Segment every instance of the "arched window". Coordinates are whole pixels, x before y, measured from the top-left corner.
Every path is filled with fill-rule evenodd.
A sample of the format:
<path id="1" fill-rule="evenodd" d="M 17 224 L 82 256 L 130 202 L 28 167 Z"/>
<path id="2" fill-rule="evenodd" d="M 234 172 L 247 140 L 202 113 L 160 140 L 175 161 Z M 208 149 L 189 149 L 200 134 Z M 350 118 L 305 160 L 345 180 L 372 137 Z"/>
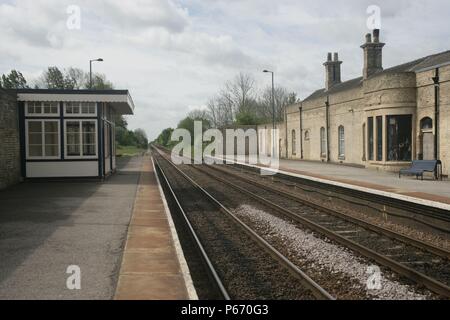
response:
<path id="1" fill-rule="evenodd" d="M 429 130 L 433 128 L 433 120 L 429 117 L 424 117 L 420 122 L 420 126 L 421 130 Z"/>
<path id="2" fill-rule="evenodd" d="M 296 134 L 295 130 L 292 130 L 292 155 L 296 155 Z"/>
<path id="3" fill-rule="evenodd" d="M 324 157 L 326 156 L 326 140 L 325 129 L 323 126 L 320 130 L 320 148 L 321 156 Z"/>
<path id="4" fill-rule="evenodd" d="M 345 131 L 343 126 L 339 126 L 338 130 L 339 144 L 339 158 L 344 158 L 345 156 Z"/>

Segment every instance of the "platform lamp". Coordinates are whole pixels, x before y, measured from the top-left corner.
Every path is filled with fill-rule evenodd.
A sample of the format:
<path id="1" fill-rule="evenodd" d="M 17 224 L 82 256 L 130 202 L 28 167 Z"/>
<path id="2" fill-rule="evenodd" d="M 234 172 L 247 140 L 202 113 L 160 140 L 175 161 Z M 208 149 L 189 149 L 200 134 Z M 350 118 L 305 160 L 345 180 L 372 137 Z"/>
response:
<path id="1" fill-rule="evenodd" d="M 92 62 L 101 62 L 105 61 L 101 58 L 97 58 L 99 59 L 90 60 L 90 75 L 89 88 L 92 89 Z"/>
<path id="2" fill-rule="evenodd" d="M 273 123 L 272 142 L 272 146 L 273 146 L 272 151 L 272 155 L 274 158 L 276 153 L 275 146 L 275 130 L 276 126 L 275 121 L 275 96 L 274 77 L 274 72 L 269 70 L 263 70 L 264 73 L 271 73 L 272 79 L 272 101 Z"/>

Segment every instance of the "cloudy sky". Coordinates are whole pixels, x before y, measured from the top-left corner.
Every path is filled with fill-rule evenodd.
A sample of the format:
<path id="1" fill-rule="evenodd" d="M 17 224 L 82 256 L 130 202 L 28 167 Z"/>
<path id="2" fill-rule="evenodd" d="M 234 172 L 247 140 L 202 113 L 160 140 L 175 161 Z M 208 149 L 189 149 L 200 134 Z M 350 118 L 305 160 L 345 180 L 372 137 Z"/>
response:
<path id="1" fill-rule="evenodd" d="M 0 26 L 2 31 L 0 50 L 0 74 L 15 69 L 22 71 L 28 80 L 37 78 L 47 66 L 55 65 L 63 69 L 72 66 L 88 70 L 90 59 L 102 57 L 106 62 L 95 64 L 95 71 L 103 73 L 119 88 L 130 89 L 137 108 L 135 115 L 129 118 L 130 128 L 144 128 L 152 140 L 165 127 L 174 126 L 189 110 L 204 106 L 209 98 L 221 88 L 223 83 L 242 71 L 253 75 L 261 88 L 271 80 L 261 70 L 268 68 L 275 70 L 277 83 L 305 98 L 313 90 L 323 87 L 324 78 L 323 63 L 329 51 L 338 51 L 343 62 L 343 81 L 360 76 L 362 71 L 362 51 L 359 47 L 363 42 L 367 27 L 367 8 L 372 4 L 381 8 L 381 40 L 387 43 L 384 52 L 384 66 L 386 67 L 450 49 L 450 19 L 450 0 L 399 0 L 395 1 L 353 0 L 272 0 L 94 0 L 0 0 Z M 70 5 L 79 6 L 81 14 L 80 30 L 66 27 L 70 15 L 66 12 Z"/>

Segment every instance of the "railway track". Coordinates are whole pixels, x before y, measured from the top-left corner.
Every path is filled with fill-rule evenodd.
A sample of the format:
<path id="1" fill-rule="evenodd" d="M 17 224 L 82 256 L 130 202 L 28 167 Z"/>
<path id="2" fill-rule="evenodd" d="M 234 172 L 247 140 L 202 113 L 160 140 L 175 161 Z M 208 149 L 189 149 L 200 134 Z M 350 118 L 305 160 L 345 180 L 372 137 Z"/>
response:
<path id="1" fill-rule="evenodd" d="M 190 166 L 222 184 L 230 187 L 269 208 L 281 215 L 287 217 L 308 228 L 360 254 L 381 264 L 444 297 L 450 297 L 450 271 L 449 252 L 425 243 L 346 215 L 315 204 L 309 203 L 292 193 L 278 190 L 274 187 L 230 170 L 215 166 Z"/>
<path id="2" fill-rule="evenodd" d="M 175 206 L 176 210 L 171 210 L 171 212 L 178 211 L 178 217 L 181 222 L 177 224 L 178 228 L 184 231 L 182 234 L 187 234 L 190 240 L 189 251 L 193 250 L 195 251 L 196 259 L 200 260 L 200 264 L 203 270 L 207 275 L 208 280 L 206 284 L 204 283 L 205 279 L 203 277 L 200 279 L 195 279 L 197 284 L 202 281 L 201 287 L 196 290 L 201 290 L 201 294 L 198 292 L 200 298 L 215 299 L 230 300 L 230 296 L 223 284 L 217 272 L 207 254 L 198 236 L 189 220 L 187 215 L 168 179 L 156 158 L 154 162 L 157 173 L 161 178 L 163 189 L 168 196 L 167 199 L 171 199 L 171 203 Z M 184 250 L 186 255 L 186 241 L 182 241 L 185 245 Z M 193 267 L 198 271 L 198 264 Z M 189 252 L 191 256 L 193 254 Z"/>
<path id="3" fill-rule="evenodd" d="M 447 210 L 435 207 L 431 207 L 419 204 L 375 194 L 335 185 L 327 184 L 320 182 L 292 176 L 281 173 L 277 173 L 269 178 L 265 178 L 281 184 L 288 187 L 298 188 L 306 193 L 313 193 L 317 195 L 321 195 L 330 199 L 343 200 L 355 206 L 369 208 L 375 212 L 420 224 L 434 230 L 448 235 L 450 232 L 450 216 Z M 240 168 L 246 172 L 255 174 L 261 177 L 261 168 L 248 167 L 242 164 L 235 164 L 234 167 Z"/>
<path id="4" fill-rule="evenodd" d="M 335 298 L 331 295 L 261 237 L 203 188 L 161 154 L 154 154 L 156 169 L 162 177 L 166 188 L 171 192 L 171 197 L 179 207 L 189 231 L 194 239 L 208 268 L 215 290 L 219 292 L 224 299 L 333 299 Z"/>

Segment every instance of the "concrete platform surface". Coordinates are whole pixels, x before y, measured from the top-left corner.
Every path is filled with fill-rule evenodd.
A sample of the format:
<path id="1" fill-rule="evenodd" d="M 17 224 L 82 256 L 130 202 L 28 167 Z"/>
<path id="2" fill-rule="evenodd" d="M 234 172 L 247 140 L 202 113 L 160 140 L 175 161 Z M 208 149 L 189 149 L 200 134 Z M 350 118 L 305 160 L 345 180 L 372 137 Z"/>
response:
<path id="1" fill-rule="evenodd" d="M 119 269 L 138 184 L 142 158 L 118 158 L 119 172 L 103 182 L 27 182 L 13 187 L 0 193 L 0 299 L 112 299 L 117 283 Z M 66 283 L 71 274 L 66 273 L 68 266 L 79 266 L 81 273 L 80 290 L 69 290 Z"/>
<path id="2" fill-rule="evenodd" d="M 115 299 L 120 300 L 190 300 L 197 299 L 197 297 L 181 247 L 159 183 L 154 171 L 152 160 L 146 156 L 141 169 L 141 174 L 132 217 L 125 248 Z"/>
<path id="3" fill-rule="evenodd" d="M 447 178 L 442 181 L 438 181 L 434 180 L 431 173 L 426 173 L 422 181 L 410 176 L 404 176 L 400 179 L 397 173 L 376 170 L 336 164 L 318 162 L 295 160 L 279 159 L 279 165 L 278 170 L 283 173 L 295 175 L 304 178 L 337 185 L 362 191 L 381 195 L 448 210 L 450 210 L 450 180 Z M 248 160 L 226 157 L 227 161 L 234 162 L 252 167 L 256 166 L 248 164 Z M 267 168 L 267 166 L 259 165 L 255 167 Z M 221 162 L 224 158 L 215 158 Z M 269 169 L 267 171 L 272 171 L 276 168 Z"/>
<path id="4" fill-rule="evenodd" d="M 394 193 L 398 194 L 426 200 L 450 204 L 450 181 L 446 180 L 442 181 L 433 180 L 431 175 L 426 176 L 424 181 L 418 180 L 414 177 L 409 176 L 405 176 L 399 179 L 398 174 L 394 173 L 370 169 L 351 167 L 342 165 L 314 162 L 280 159 L 280 169 L 284 171 L 288 171 L 299 174 L 348 184 L 381 191 Z"/>

